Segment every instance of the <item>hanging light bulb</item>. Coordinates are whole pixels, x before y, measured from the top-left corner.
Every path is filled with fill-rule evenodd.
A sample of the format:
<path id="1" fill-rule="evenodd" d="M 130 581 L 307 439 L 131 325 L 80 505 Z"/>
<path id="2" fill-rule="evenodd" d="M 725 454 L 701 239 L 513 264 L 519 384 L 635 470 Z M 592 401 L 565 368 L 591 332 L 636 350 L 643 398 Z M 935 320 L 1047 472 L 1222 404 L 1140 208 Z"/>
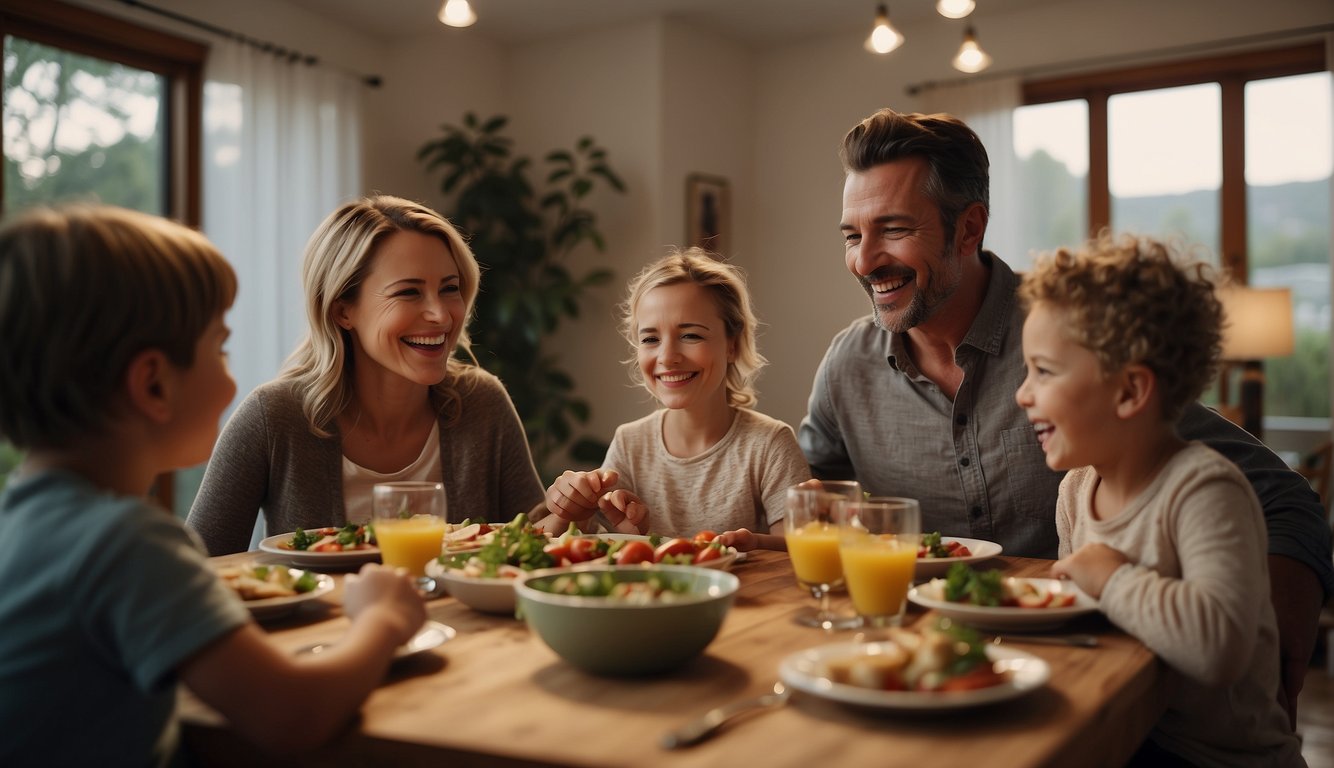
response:
<path id="1" fill-rule="evenodd" d="M 958 52 L 952 60 L 953 68 L 966 73 L 974 73 L 982 71 L 991 65 L 993 59 L 978 45 L 973 27 L 971 25 L 966 28 L 963 42 Z"/>
<path id="2" fill-rule="evenodd" d="M 445 0 L 438 14 L 438 19 L 444 24 L 455 27 L 467 27 L 476 22 L 477 16 L 467 0 Z"/>
<path id="3" fill-rule="evenodd" d="M 936 9 L 939 14 L 947 18 L 954 19 L 960 19 L 969 15 L 975 8 L 975 4 L 974 0 L 937 0 Z"/>
<path id="4" fill-rule="evenodd" d="M 904 41 L 904 36 L 890 24 L 887 4 L 878 4 L 873 31 L 866 41 L 865 46 L 868 51 L 879 54 L 886 54 L 898 48 Z"/>

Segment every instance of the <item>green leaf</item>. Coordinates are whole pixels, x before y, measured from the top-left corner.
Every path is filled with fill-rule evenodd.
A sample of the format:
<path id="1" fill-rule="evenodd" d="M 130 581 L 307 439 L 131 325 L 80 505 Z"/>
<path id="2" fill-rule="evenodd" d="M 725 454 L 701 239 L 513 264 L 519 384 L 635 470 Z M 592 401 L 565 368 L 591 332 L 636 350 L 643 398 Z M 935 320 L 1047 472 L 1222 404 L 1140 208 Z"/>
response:
<path id="1" fill-rule="evenodd" d="M 494 132 L 505 126 L 508 122 L 507 116 L 498 115 L 489 119 L 481 128 L 481 132 L 489 134 Z"/>

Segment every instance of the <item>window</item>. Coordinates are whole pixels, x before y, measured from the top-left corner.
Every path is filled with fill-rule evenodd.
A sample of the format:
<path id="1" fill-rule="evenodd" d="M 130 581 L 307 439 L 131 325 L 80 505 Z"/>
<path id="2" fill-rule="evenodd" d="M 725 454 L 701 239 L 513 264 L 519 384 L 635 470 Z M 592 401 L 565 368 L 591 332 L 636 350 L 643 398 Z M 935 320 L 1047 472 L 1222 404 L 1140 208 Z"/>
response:
<path id="1" fill-rule="evenodd" d="M 1026 83 L 1023 106 L 1015 114 L 1015 147 L 1027 200 L 1037 201 L 1025 222 L 1024 239 L 1034 250 L 1074 244 L 1106 227 L 1175 238 L 1200 247 L 1238 280 L 1262 287 L 1288 286 L 1293 294 L 1296 349 L 1292 356 L 1266 360 L 1265 413 L 1270 416 L 1329 418 L 1330 281 L 1331 83 L 1322 43 Z M 1071 225 L 1073 204 L 1084 205 L 1083 227 Z M 1077 198 L 1069 191 L 1077 184 L 1088 193 Z"/>
<path id="2" fill-rule="evenodd" d="M 164 215 L 197 227 L 200 216 L 199 189 L 200 97 L 206 46 L 53 0 L 8 0 L 0 11 L 0 38 L 3 42 L 4 80 L 0 123 L 3 133 L 3 172 L 0 176 L 0 211 L 10 212 L 29 205 L 77 199 L 115 204 Z M 157 495 L 167 508 L 174 507 L 172 477 L 163 477 L 157 485 Z M 0 484 L 17 459 L 11 447 L 0 445 Z"/>

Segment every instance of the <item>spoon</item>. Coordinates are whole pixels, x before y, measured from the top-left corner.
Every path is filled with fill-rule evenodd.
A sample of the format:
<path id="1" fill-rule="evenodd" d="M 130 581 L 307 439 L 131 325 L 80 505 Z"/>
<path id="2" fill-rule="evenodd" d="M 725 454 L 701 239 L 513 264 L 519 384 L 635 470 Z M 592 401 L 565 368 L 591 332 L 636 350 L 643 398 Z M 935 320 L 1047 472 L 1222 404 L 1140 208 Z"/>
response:
<path id="1" fill-rule="evenodd" d="M 774 683 L 772 692 L 757 697 L 739 700 L 710 710 L 698 718 L 673 731 L 664 734 L 661 743 L 664 749 L 673 749 L 691 746 L 709 738 L 725 724 L 742 714 L 754 710 L 775 709 L 783 705 L 788 699 L 791 693 L 782 682 Z"/>
<path id="2" fill-rule="evenodd" d="M 1073 634 L 1069 635 L 1048 636 L 1036 635 L 1022 635 L 998 636 L 993 640 L 993 644 L 1001 644 L 1003 640 L 1012 643 L 1024 643 L 1058 645 L 1066 645 L 1078 647 L 1093 648 L 1099 645 L 1096 637 L 1088 634 Z"/>

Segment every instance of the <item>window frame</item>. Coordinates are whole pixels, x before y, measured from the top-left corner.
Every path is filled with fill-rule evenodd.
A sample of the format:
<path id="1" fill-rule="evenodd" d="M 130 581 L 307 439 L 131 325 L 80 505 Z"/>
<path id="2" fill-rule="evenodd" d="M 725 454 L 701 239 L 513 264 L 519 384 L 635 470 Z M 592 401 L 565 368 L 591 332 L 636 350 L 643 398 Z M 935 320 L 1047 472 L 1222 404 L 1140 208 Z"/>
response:
<path id="1" fill-rule="evenodd" d="M 196 228 L 201 223 L 201 157 L 203 68 L 209 49 L 207 45 L 55 0 L 6 0 L 0 11 L 0 40 L 10 35 L 159 74 L 166 79 L 164 112 L 167 130 L 164 139 L 167 160 L 166 215 Z M 6 191 L 0 178 L 0 209 L 3 205 Z"/>
<path id="2" fill-rule="evenodd" d="M 1244 88 L 1249 81 L 1327 71 L 1324 42 L 1319 41 L 1280 48 L 1219 55 L 1029 81 L 1022 84 L 1023 106 L 1080 99 L 1087 103 L 1089 132 L 1088 219 L 1090 237 L 1111 225 L 1108 153 L 1108 99 L 1115 94 L 1217 82 L 1221 89 L 1222 182 L 1220 189 L 1220 263 L 1235 282 L 1248 283 L 1247 209 L 1246 205 Z"/>

